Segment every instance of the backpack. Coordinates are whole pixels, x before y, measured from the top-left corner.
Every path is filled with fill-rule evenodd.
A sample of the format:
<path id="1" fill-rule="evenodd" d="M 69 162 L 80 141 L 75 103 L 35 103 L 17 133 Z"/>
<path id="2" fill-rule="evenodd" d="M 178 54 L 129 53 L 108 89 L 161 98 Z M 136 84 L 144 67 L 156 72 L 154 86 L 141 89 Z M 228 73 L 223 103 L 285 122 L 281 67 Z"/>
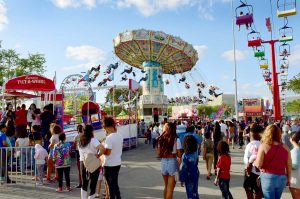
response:
<path id="1" fill-rule="evenodd" d="M 214 148 L 213 147 L 213 143 L 211 140 L 210 142 L 208 141 L 205 142 L 206 149 L 206 153 L 211 153 L 212 152 Z"/>

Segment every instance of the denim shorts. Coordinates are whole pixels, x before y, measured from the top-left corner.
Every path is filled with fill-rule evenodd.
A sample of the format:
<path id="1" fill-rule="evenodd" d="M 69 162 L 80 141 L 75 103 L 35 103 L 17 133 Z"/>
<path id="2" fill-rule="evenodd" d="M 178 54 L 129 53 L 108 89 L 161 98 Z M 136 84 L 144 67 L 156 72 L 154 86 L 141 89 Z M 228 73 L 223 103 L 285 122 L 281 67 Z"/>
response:
<path id="1" fill-rule="evenodd" d="M 162 175 L 164 175 L 175 176 L 178 171 L 178 164 L 176 158 L 161 158 L 161 171 Z"/>

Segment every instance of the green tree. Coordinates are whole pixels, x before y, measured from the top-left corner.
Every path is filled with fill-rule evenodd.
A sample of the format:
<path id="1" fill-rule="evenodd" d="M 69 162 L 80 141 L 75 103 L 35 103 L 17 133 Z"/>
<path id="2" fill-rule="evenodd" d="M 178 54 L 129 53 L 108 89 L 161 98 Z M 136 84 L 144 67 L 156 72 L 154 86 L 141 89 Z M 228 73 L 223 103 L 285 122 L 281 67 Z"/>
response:
<path id="1" fill-rule="evenodd" d="M 288 83 L 288 89 L 291 90 L 296 93 L 300 93 L 300 72 L 299 74 L 293 77 L 293 79 L 291 79 Z"/>
<path id="2" fill-rule="evenodd" d="M 7 79 L 11 79 L 14 75 L 18 76 L 30 74 L 43 74 L 45 71 L 45 67 L 44 65 L 46 61 L 44 55 L 39 53 L 32 54 L 28 53 L 28 57 L 22 58 L 21 58 L 19 53 L 12 49 L 2 49 L 0 45 L 0 85 L 3 85 L 4 79 L 5 78 Z"/>
<path id="3" fill-rule="evenodd" d="M 286 108 L 287 112 L 290 113 L 295 114 L 299 114 L 300 112 L 300 100 L 295 100 L 291 102 L 289 102 L 287 103 Z"/>

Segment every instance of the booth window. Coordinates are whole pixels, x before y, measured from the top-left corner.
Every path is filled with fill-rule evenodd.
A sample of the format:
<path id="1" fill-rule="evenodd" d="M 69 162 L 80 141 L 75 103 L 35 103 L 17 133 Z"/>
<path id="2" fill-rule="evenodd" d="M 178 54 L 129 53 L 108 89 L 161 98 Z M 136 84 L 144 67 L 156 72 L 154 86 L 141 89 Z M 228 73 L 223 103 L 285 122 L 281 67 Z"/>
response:
<path id="1" fill-rule="evenodd" d="M 144 108 L 143 111 L 144 115 L 152 115 L 152 108 Z"/>

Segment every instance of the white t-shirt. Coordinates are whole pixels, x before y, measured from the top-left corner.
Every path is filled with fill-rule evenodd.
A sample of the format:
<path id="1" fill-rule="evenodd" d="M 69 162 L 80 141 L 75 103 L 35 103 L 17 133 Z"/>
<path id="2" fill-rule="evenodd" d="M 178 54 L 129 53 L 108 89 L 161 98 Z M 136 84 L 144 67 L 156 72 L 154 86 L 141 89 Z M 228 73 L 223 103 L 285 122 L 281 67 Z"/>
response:
<path id="1" fill-rule="evenodd" d="M 176 139 L 176 142 L 174 143 L 173 150 L 172 154 L 176 154 L 177 151 L 175 150 L 182 149 L 182 145 L 181 144 L 180 139 Z"/>
<path id="2" fill-rule="evenodd" d="M 97 154 L 98 152 L 97 148 L 100 144 L 100 143 L 96 138 L 92 138 L 89 144 L 85 147 L 80 147 L 79 145 L 79 149 L 80 161 L 84 161 L 84 155 L 87 154 L 91 153 L 92 154 Z"/>
<path id="3" fill-rule="evenodd" d="M 153 139 L 157 139 L 155 138 L 159 137 L 160 133 L 159 135 L 159 127 L 155 126 L 152 131 L 151 134 L 151 138 Z"/>
<path id="4" fill-rule="evenodd" d="M 123 138 L 121 134 L 117 132 L 113 133 L 112 133 L 106 137 L 105 144 L 105 148 L 107 149 L 111 149 L 111 151 L 110 155 L 104 155 L 104 161 L 103 166 L 116 166 L 121 165 L 121 158 L 123 146 Z"/>
<path id="5" fill-rule="evenodd" d="M 187 129 L 186 125 L 182 124 L 181 125 L 177 125 L 176 129 L 176 133 L 185 133 L 186 131 L 186 127 Z"/>
<path id="6" fill-rule="evenodd" d="M 53 144 L 54 145 L 58 143 L 59 141 L 59 134 L 53 134 L 50 139 L 50 144 Z"/>
<path id="7" fill-rule="evenodd" d="M 225 134 L 225 136 L 227 136 L 227 132 L 228 128 L 226 124 L 222 123 L 220 123 L 221 131 L 221 132 Z"/>
<path id="8" fill-rule="evenodd" d="M 29 146 L 29 138 L 19 138 L 15 141 L 18 142 L 18 147 L 25 147 Z"/>
<path id="9" fill-rule="evenodd" d="M 247 166 L 249 158 L 253 155 L 250 150 L 253 147 L 251 146 L 256 146 L 258 149 L 261 143 L 260 141 L 254 140 L 252 141 L 248 144 L 247 145 L 245 149 L 244 157 L 244 161 L 245 167 Z M 255 175 L 260 175 L 260 173 L 255 171 L 255 167 L 253 165 L 252 169 L 252 173 L 257 174 Z"/>
<path id="10" fill-rule="evenodd" d="M 32 126 L 36 125 L 40 126 L 41 124 L 40 114 L 38 114 L 36 115 L 34 120 L 32 120 Z"/>

